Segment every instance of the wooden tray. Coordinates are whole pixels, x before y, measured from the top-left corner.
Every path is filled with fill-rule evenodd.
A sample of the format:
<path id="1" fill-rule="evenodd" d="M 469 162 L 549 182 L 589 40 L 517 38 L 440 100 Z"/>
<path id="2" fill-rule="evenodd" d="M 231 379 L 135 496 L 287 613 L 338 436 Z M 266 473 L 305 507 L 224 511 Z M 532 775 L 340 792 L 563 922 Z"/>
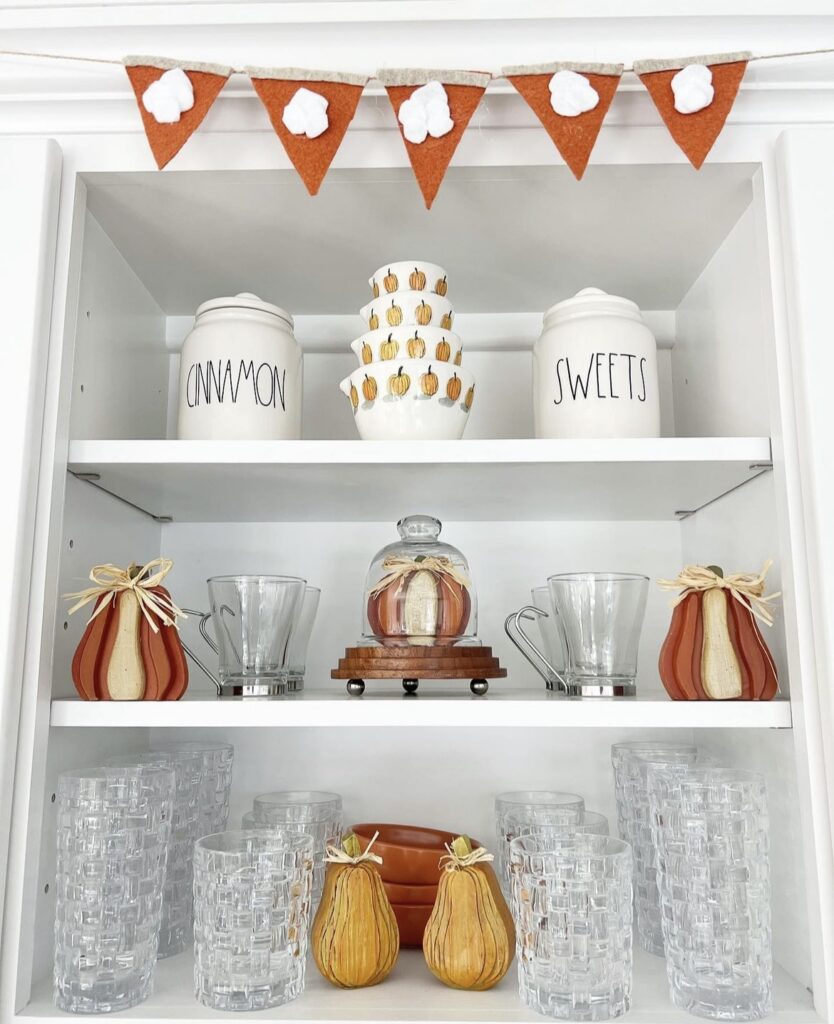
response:
<path id="1" fill-rule="evenodd" d="M 401 679 L 406 693 L 416 693 L 420 679 L 469 679 L 472 693 L 480 696 L 488 691 L 488 679 L 505 678 L 507 674 L 493 654 L 491 647 L 438 645 L 423 646 L 361 647 L 348 648 L 336 668 L 331 671 L 331 679 L 347 679 L 347 691 L 352 695 L 361 695 L 365 688 L 365 679 Z"/>

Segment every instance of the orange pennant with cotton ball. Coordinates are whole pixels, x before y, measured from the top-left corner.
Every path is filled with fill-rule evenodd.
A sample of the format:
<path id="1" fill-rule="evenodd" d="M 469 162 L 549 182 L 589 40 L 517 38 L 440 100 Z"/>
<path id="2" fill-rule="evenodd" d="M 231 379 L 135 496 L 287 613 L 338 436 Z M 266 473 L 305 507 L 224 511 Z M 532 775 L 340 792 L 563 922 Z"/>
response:
<path id="1" fill-rule="evenodd" d="M 502 72 L 535 113 L 577 180 L 582 178 L 602 125 L 620 81 L 623 70 L 623 64 L 604 64 L 560 62 L 551 64 L 503 67 Z"/>
<path id="2" fill-rule="evenodd" d="M 266 109 L 273 127 L 310 195 L 316 195 L 355 114 L 368 77 L 364 75 L 292 68 L 266 68 L 246 67 L 246 72 Z"/>
<path id="3" fill-rule="evenodd" d="M 137 101 L 146 135 L 158 168 L 163 169 L 179 151 L 202 122 L 233 70 L 229 66 L 146 56 L 129 56 L 122 59 Z"/>
<path id="4" fill-rule="evenodd" d="M 491 78 L 490 73 L 469 71 L 413 69 L 383 69 L 375 76 L 382 82 L 394 110 L 412 167 L 427 208 L 431 208 L 449 164 Z"/>
<path id="5" fill-rule="evenodd" d="M 735 100 L 752 53 L 746 51 L 685 58 L 635 61 L 634 71 L 643 82 L 674 140 L 697 170 L 701 167 L 723 128 Z"/>

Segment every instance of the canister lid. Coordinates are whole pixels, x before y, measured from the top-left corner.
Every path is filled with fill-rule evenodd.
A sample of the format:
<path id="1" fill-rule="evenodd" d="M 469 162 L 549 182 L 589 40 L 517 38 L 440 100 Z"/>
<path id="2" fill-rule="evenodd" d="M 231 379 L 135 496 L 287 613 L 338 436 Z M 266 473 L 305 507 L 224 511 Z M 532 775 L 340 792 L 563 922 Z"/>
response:
<path id="1" fill-rule="evenodd" d="M 244 292 L 233 296 L 220 297 L 208 300 L 200 305 L 195 313 L 197 317 L 207 312 L 222 309 L 249 309 L 273 315 L 281 319 L 292 329 L 293 325 L 293 317 L 283 309 L 273 304 L 264 301 L 252 293 Z"/>
<path id="2" fill-rule="evenodd" d="M 592 286 L 579 291 L 572 297 L 555 304 L 546 311 L 543 320 L 548 326 L 552 326 L 557 320 L 570 317 L 601 314 L 619 316 L 642 323 L 642 319 L 638 305 L 634 302 L 624 297 L 608 294 L 603 290 Z"/>

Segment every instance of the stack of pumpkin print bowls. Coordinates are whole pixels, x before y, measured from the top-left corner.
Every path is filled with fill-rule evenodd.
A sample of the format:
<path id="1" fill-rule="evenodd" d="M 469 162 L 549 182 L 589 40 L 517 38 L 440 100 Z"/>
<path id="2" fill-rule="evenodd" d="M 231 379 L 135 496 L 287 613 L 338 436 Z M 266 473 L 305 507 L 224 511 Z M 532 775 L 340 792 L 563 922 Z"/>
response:
<path id="1" fill-rule="evenodd" d="M 405 261 L 382 266 L 369 281 L 373 298 L 360 312 L 367 330 L 350 344 L 361 365 L 339 385 L 350 401 L 359 435 L 366 440 L 459 439 L 463 434 L 474 397 L 474 376 L 461 368 L 462 352 L 460 338 L 452 331 L 454 312 L 447 295 L 447 276 L 442 267 L 421 261 Z"/>

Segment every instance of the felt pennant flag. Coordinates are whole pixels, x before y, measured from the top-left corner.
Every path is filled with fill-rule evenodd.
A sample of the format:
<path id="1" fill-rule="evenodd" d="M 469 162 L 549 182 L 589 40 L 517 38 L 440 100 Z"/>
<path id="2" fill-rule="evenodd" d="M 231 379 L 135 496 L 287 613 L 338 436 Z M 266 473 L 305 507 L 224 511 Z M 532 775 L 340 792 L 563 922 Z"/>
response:
<path id="1" fill-rule="evenodd" d="M 502 72 L 533 110 L 548 133 L 568 166 L 577 179 L 582 178 L 603 122 L 619 84 L 623 69 L 623 64 L 604 64 L 560 62 L 551 64 L 503 67 Z"/>
<path id="2" fill-rule="evenodd" d="M 700 168 L 724 126 L 737 94 L 749 60 L 753 56 L 748 51 L 677 59 L 635 61 L 634 70 L 648 90 L 672 137 L 696 169 Z"/>
<path id="3" fill-rule="evenodd" d="M 410 162 L 427 207 L 431 207 L 450 162 L 465 130 L 491 78 L 490 73 L 448 70 L 404 69 L 385 69 L 377 72 L 377 77 L 385 87 L 398 121 Z"/>
<path id="4" fill-rule="evenodd" d="M 273 127 L 310 195 L 316 195 L 355 114 L 368 76 L 362 75 L 291 68 L 263 68 L 247 67 L 246 72 L 266 109 Z"/>
<path id="5" fill-rule="evenodd" d="M 123 61 L 138 104 L 148 142 L 159 169 L 163 169 L 180 150 L 202 121 L 234 69 L 228 66 L 145 56 L 127 56 Z"/>

